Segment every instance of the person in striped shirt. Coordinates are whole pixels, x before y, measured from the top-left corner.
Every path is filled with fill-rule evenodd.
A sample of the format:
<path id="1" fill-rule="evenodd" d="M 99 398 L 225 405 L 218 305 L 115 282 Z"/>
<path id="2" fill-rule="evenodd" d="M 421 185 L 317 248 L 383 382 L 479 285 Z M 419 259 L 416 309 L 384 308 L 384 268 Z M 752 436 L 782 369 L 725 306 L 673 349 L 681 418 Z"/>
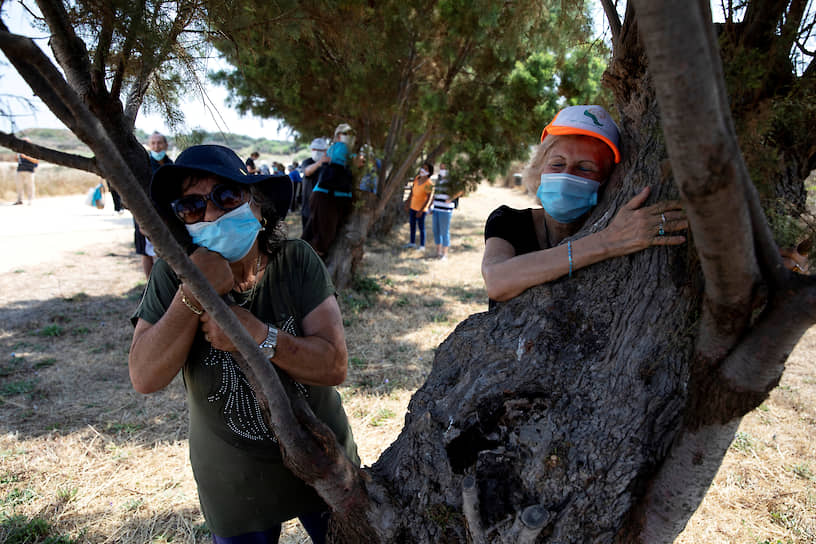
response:
<path id="1" fill-rule="evenodd" d="M 448 172 L 444 163 L 441 163 L 431 208 L 432 214 L 432 222 L 434 239 L 436 246 L 436 257 L 441 260 L 447 260 L 448 251 L 450 244 L 450 226 L 453 212 L 457 204 L 456 201 L 463 194 L 463 190 L 453 193 L 448 176 Z"/>

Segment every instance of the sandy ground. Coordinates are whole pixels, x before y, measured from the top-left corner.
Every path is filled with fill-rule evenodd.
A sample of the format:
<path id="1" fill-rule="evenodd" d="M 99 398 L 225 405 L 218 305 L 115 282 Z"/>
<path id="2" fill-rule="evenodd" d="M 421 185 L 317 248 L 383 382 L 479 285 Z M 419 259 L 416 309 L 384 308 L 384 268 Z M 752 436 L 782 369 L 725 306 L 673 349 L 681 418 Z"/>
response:
<path id="1" fill-rule="evenodd" d="M 106 193 L 106 208 L 99 210 L 84 204 L 84 195 L 39 198 L 31 205 L 14 206 L 7 203 L 0 205 L 0 256 L 0 273 L 5 273 L 36 264 L 42 264 L 52 261 L 63 261 L 66 257 L 99 244 L 110 246 L 133 239 L 133 222 L 129 211 L 124 211 L 121 215 L 114 212 L 110 193 Z"/>
<path id="2" fill-rule="evenodd" d="M 72 534 L 86 529 L 85 542 L 207 542 L 197 529 L 201 519 L 187 456 L 184 398 L 179 380 L 162 392 L 142 397 L 133 392 L 127 377 L 126 354 L 132 328 L 124 319 L 137 303 L 144 280 L 133 247 L 131 214 L 116 215 L 109 200 L 105 210 L 89 208 L 80 196 L 40 198 L 31 207 L 0 204 L 0 330 L 0 362 L 8 364 L 10 351 L 17 351 L 26 368 L 35 367 L 40 384 L 30 396 L 14 395 L 0 411 L 0 475 L 13 475 L 0 482 L 0 502 L 13 486 L 35 491 L 24 513 L 59 520 L 59 531 Z M 363 265 L 366 273 L 382 280 L 383 290 L 373 308 L 357 310 L 344 299 L 348 337 L 367 341 L 350 342 L 349 382 L 342 391 L 364 464 L 371 464 L 398 433 L 410 394 L 425 377 L 435 348 L 468 313 L 484 310 L 483 287 L 478 272 L 483 243 L 481 233 L 486 214 L 501 203 L 523 208 L 533 201 L 519 192 L 484 185 L 463 200 L 452 225 L 453 245 L 449 262 L 440 262 L 418 252 L 398 249 L 407 237 L 407 226 L 401 224 L 390 245 L 372 242 Z M 816 414 L 813 401 L 816 396 L 816 327 L 810 329 L 790 356 L 783 380 L 764 404 L 746 416 L 705 500 L 677 544 L 731 544 L 736 542 L 786 544 L 816 544 Z M 453 314 L 439 317 L 436 306 L 417 308 L 403 304 L 407 293 L 452 293 L 456 287 L 459 298 L 471 300 Z M 427 314 L 416 329 L 388 333 L 389 342 L 374 342 L 384 321 L 404 320 L 408 310 Z M 285 524 L 283 544 L 307 542 L 296 521 Z M 56 338 L 38 333 L 45 327 L 61 327 L 66 333 Z M 7 378 L 7 382 L 23 378 L 20 372 Z"/>

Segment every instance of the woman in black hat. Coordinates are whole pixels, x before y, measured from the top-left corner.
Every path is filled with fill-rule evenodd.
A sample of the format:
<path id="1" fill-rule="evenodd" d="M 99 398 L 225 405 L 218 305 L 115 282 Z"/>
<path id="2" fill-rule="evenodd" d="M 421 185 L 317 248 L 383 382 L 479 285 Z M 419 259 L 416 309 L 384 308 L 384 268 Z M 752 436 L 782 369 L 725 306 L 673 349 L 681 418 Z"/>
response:
<path id="1" fill-rule="evenodd" d="M 288 176 L 247 175 L 244 163 L 227 147 L 207 145 L 190 147 L 179 156 L 175 164 L 162 167 L 153 176 L 150 195 L 180 241 L 198 246 L 190 256 L 219 294 L 234 298 L 233 310 L 284 380 L 291 380 L 299 394 L 306 398 L 317 416 L 332 428 L 351 461 L 360 464 L 349 425 L 335 386 L 345 381 L 347 356 L 342 320 L 334 289 L 324 265 L 306 242 L 284 238 L 280 224 L 292 200 L 292 184 Z M 315 492 L 283 466 L 276 438 L 264 422 L 257 399 L 231 355 L 234 346 L 164 261 L 159 260 L 153 269 L 142 300 L 133 316 L 135 327 L 129 359 L 130 376 L 135 389 L 143 394 L 161 390 L 182 370 L 190 412 L 190 455 L 203 513 L 216 543 L 277 542 L 282 522 L 298 516 L 315 543 L 324 541 L 328 518 L 327 507 Z"/>

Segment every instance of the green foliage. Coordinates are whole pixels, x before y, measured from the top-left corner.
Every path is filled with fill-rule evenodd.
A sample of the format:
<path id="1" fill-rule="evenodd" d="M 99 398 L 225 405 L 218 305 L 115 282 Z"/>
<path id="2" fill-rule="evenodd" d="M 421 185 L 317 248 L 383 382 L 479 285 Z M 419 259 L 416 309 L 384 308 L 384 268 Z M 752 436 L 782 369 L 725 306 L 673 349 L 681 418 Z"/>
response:
<path id="1" fill-rule="evenodd" d="M 21 380 L 4 383 L 0 386 L 0 397 L 13 396 L 17 395 L 28 394 L 34 391 L 36 387 L 37 381 L 36 379 L 31 379 L 27 380 Z"/>
<path id="2" fill-rule="evenodd" d="M 381 426 L 386 423 L 390 419 L 396 417 L 396 413 L 391 410 L 386 408 L 382 408 L 377 411 L 374 415 L 369 422 L 369 425 L 375 427 Z"/>
<path id="3" fill-rule="evenodd" d="M 352 288 L 362 294 L 377 294 L 383 291 L 377 279 L 370 277 L 355 277 L 353 281 Z"/>
<path id="4" fill-rule="evenodd" d="M 790 467 L 789 468 L 794 474 L 800 478 L 807 480 L 816 481 L 816 475 L 807 463 L 800 463 L 802 464 L 797 464 Z"/>
<path id="5" fill-rule="evenodd" d="M 776 3 L 766 2 L 762 8 L 750 9 L 744 3 L 734 6 L 733 22 L 719 26 L 719 39 L 726 85 L 740 147 L 751 177 L 760 195 L 764 208 L 778 245 L 791 247 L 806 238 L 816 238 L 816 228 L 807 224 L 807 196 L 803 181 L 811 171 L 816 135 L 812 129 L 816 119 L 816 89 L 814 78 L 802 73 L 801 52 L 794 42 L 804 43 L 810 39 L 810 34 L 816 21 L 816 13 L 809 9 L 799 13 L 796 3 Z M 753 15 L 756 19 L 744 20 Z"/>
<path id="6" fill-rule="evenodd" d="M 19 515 L 10 517 L 0 516 L 0 537 L 5 544 L 75 544 L 77 541 L 65 535 L 59 535 L 51 534 L 55 531 L 47 521 L 41 518 L 27 518 L 26 516 Z"/>
<path id="7" fill-rule="evenodd" d="M 524 0 L 510 4 L 499 0 L 382 1 L 375 6 L 361 0 L 346 0 L 334 3 L 254 0 L 229 7 L 209 3 L 214 26 L 227 38 L 214 44 L 237 69 L 214 74 L 214 80 L 230 88 L 237 109 L 266 117 L 283 118 L 306 142 L 317 136 L 330 136 L 338 122 L 349 122 L 358 132 L 357 144 L 370 143 L 385 161 L 386 183 L 403 183 L 390 177 L 410 152 L 412 143 L 423 131 L 432 131 L 423 154 L 448 163 L 454 189 L 463 188 L 482 178 L 491 178 L 506 169 L 512 160 L 525 157 L 543 127 L 560 105 L 596 99 L 600 77 L 608 53 L 601 44 L 585 45 L 590 28 L 582 3 Z"/>
<path id="8" fill-rule="evenodd" d="M 7 507 L 23 504 L 29 502 L 34 499 L 35 495 L 33 490 L 27 488 L 23 489 L 15 488 L 8 492 L 4 498 L 0 499 L 0 505 Z"/>
<path id="9" fill-rule="evenodd" d="M 751 436 L 746 432 L 738 431 L 735 435 L 734 440 L 731 445 L 732 449 L 743 452 L 749 452 L 753 450 L 753 440 Z"/>
<path id="10" fill-rule="evenodd" d="M 57 324 L 53 324 L 44 327 L 36 332 L 38 336 L 47 337 L 55 337 L 62 336 L 65 332 L 64 328 Z"/>

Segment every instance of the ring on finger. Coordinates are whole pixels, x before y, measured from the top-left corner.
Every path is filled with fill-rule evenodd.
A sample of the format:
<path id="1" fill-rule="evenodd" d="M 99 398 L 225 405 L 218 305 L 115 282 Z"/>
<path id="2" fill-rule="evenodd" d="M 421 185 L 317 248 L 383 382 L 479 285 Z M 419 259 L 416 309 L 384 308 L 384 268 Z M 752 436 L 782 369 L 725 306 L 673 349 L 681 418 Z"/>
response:
<path id="1" fill-rule="evenodd" d="M 663 236 L 665 235 L 665 231 L 663 226 L 662 223 L 659 227 L 658 234 L 658 236 Z"/>

